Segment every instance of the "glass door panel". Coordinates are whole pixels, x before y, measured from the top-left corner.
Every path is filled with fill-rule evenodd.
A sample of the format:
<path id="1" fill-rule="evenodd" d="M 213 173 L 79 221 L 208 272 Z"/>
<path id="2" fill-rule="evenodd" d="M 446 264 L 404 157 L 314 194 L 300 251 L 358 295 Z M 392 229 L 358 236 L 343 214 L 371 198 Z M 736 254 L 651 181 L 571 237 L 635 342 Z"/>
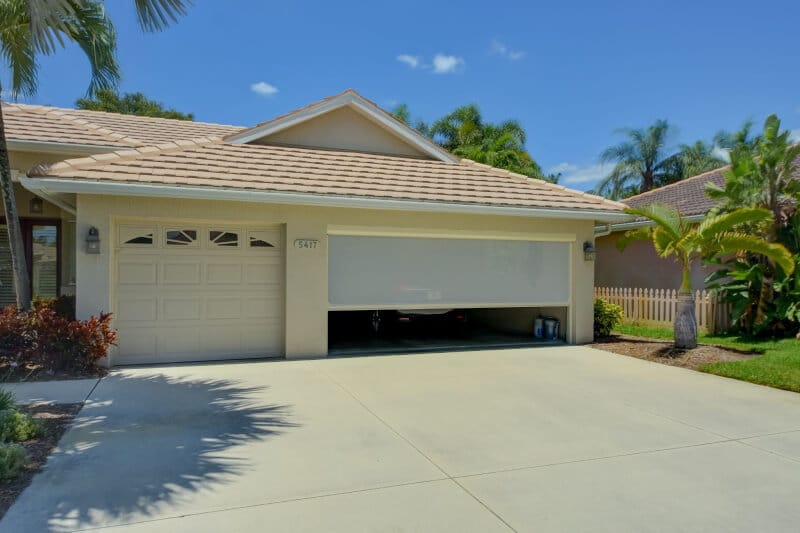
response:
<path id="1" fill-rule="evenodd" d="M 54 225 L 39 225 L 33 224 L 31 228 L 31 261 L 32 295 L 36 297 L 57 297 L 58 283 L 58 227 Z"/>
<path id="2" fill-rule="evenodd" d="M 16 298 L 13 284 L 13 280 L 10 249 L 7 228 L 4 224 L 0 224 L 0 308 L 16 303 Z"/>

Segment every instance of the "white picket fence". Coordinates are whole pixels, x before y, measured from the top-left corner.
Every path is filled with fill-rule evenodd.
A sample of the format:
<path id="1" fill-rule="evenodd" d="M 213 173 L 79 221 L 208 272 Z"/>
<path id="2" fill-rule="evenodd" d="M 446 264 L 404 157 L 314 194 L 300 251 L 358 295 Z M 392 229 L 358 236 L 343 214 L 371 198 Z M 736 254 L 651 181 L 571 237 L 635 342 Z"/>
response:
<path id="1" fill-rule="evenodd" d="M 625 322 L 629 324 L 655 326 L 671 327 L 675 316 L 678 294 L 678 290 L 619 287 L 595 287 L 595 298 L 601 298 L 608 302 L 621 306 L 625 314 Z M 720 301 L 718 296 L 711 291 L 699 290 L 695 292 L 695 307 L 698 327 L 710 333 L 726 331 L 731 325 L 731 309 L 729 304 Z"/>

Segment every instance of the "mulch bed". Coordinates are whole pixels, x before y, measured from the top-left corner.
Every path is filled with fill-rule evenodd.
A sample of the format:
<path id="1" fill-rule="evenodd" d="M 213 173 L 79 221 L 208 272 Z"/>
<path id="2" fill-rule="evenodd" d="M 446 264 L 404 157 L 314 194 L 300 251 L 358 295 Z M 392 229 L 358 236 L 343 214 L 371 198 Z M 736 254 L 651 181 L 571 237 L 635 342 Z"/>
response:
<path id="1" fill-rule="evenodd" d="M 20 408 L 43 422 L 45 429 L 43 437 L 22 443 L 28 453 L 28 460 L 19 478 L 12 483 L 0 485 L 0 520 L 16 499 L 30 483 L 33 477 L 45 464 L 47 459 L 70 424 L 81 408 L 82 404 L 41 405 Z"/>
<path id="2" fill-rule="evenodd" d="M 47 369 L 39 365 L 30 364 L 16 367 L 10 365 L 8 361 L 4 360 L 0 356 L 0 382 L 20 382 L 43 381 L 54 381 L 102 377 L 108 373 L 108 370 L 102 367 L 94 369 L 75 369 L 53 370 Z"/>
<path id="3" fill-rule="evenodd" d="M 598 349 L 632 357 L 643 359 L 673 366 L 677 366 L 696 370 L 706 364 L 727 361 L 738 361 L 748 359 L 759 355 L 758 353 L 738 351 L 711 345 L 702 345 L 690 350 L 681 350 L 675 349 L 672 342 L 625 335 L 617 335 L 596 340 L 591 346 Z"/>

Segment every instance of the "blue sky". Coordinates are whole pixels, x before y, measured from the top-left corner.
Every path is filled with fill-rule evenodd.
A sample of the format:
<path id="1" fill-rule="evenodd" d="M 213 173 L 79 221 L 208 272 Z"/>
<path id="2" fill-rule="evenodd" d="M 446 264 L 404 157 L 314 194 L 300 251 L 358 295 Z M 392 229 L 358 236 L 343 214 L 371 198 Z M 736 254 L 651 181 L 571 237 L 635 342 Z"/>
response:
<path id="1" fill-rule="evenodd" d="M 417 117 L 430 121 L 464 103 L 477 102 L 488 120 L 519 119 L 528 131 L 528 149 L 544 168 L 562 170 L 565 186 L 590 189 L 600 174 L 596 158 L 602 149 L 617 140 L 615 128 L 645 126 L 662 117 L 678 127 L 674 143 L 708 139 L 720 128 L 735 129 L 749 116 L 759 122 L 769 113 L 778 113 L 786 128 L 800 131 L 800 43 L 797 36 L 800 1 L 666 1 L 450 2 L 421 1 L 389 2 L 197 0 L 189 16 L 162 34 L 141 34 L 136 25 L 131 0 L 116 0 L 106 4 L 118 28 L 124 91 L 140 91 L 177 109 L 195 113 L 197 120 L 246 125 L 254 124 L 351 87 L 386 108 L 405 101 Z M 70 49 L 42 61 L 39 94 L 28 101 L 68 107 L 85 92 L 89 67 L 78 51 Z"/>

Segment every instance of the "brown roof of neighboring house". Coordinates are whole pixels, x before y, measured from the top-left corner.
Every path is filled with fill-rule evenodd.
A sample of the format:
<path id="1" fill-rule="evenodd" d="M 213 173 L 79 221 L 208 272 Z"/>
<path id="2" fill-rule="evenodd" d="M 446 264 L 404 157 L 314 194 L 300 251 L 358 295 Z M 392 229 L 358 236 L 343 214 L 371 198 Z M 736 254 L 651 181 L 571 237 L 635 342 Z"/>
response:
<path id="1" fill-rule="evenodd" d="M 243 130 L 243 127 L 113 113 L 23 104 L 4 103 L 2 107 L 7 139 L 12 140 L 45 142 L 67 144 L 80 144 L 115 147 L 137 147 L 179 140 L 185 140 L 207 136 L 224 136 Z"/>
<path id="2" fill-rule="evenodd" d="M 654 189 L 620 201 L 624 204 L 631 207 L 641 207 L 655 203 L 670 205 L 678 209 L 682 215 L 688 216 L 704 214 L 717 204 L 718 202 L 707 197 L 705 193 L 705 184 L 711 182 L 719 186 L 724 186 L 724 172 L 728 170 L 729 165 L 721 168 L 691 177 L 684 180 Z"/>
<path id="3" fill-rule="evenodd" d="M 642 207 L 649 204 L 658 203 L 666 204 L 677 208 L 683 216 L 703 215 L 717 205 L 718 201 L 710 199 L 705 193 L 706 184 L 710 182 L 724 188 L 725 183 L 724 173 L 730 169 L 730 164 L 718 169 L 710 171 L 622 200 L 623 204 L 632 207 Z M 794 179 L 800 179 L 800 156 L 795 161 L 796 168 L 794 174 Z"/>
<path id="4" fill-rule="evenodd" d="M 36 167 L 28 174 L 34 179 L 38 177 L 118 183 L 181 186 L 386 199 L 460 203 L 496 206 L 589 210 L 620 211 L 624 205 L 600 197 L 466 160 L 456 163 L 347 151 L 264 145 L 230 144 L 218 137 L 175 142 L 77 159 Z"/>

